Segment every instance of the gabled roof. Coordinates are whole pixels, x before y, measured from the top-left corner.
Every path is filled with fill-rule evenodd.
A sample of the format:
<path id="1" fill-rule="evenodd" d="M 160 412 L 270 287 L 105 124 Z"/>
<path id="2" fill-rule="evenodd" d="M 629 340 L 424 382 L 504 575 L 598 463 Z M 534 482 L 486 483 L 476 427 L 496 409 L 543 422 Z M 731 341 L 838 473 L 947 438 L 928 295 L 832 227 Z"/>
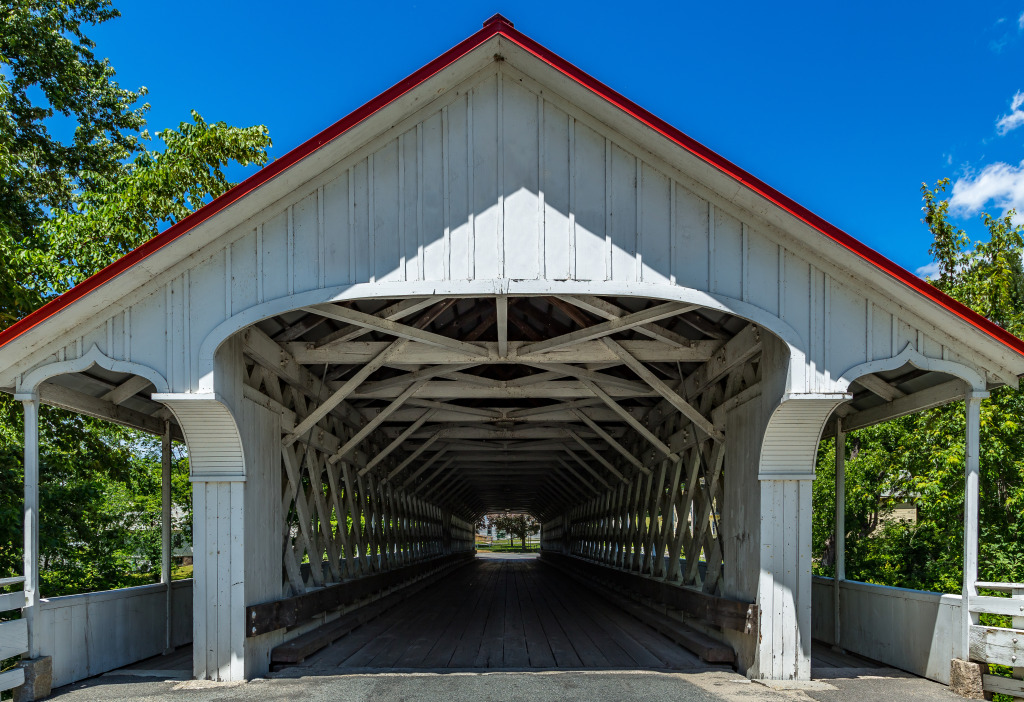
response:
<path id="1" fill-rule="evenodd" d="M 713 151 L 652 114 L 515 29 L 512 23 L 500 15 L 495 15 L 486 21 L 482 29 L 375 98 L 264 168 L 227 192 L 60 296 L 0 332 L 0 348 L 118 276 L 289 169 L 489 40 L 497 36 L 504 38 L 656 132 L 857 256 L 1023 357 L 1024 342 L 820 217 Z"/>

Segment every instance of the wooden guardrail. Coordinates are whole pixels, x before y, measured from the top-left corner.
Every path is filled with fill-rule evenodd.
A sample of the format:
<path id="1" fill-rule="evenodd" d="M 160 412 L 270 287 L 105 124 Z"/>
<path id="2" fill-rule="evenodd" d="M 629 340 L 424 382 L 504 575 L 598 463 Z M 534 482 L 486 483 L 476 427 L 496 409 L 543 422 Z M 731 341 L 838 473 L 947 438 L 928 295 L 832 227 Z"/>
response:
<path id="1" fill-rule="evenodd" d="M 686 616 L 706 624 L 754 635 L 758 630 L 758 609 L 756 604 L 737 601 L 711 595 L 626 571 L 620 570 L 573 556 L 568 556 L 550 551 L 541 551 L 542 560 L 571 567 L 612 585 L 681 611 Z"/>
<path id="2" fill-rule="evenodd" d="M 1009 593 L 1009 597 L 982 596 L 971 596 L 968 601 L 970 613 L 1002 615 L 1011 617 L 1011 628 L 971 625 L 969 635 L 969 654 L 971 659 L 977 662 L 1013 667 L 1013 678 L 987 674 L 983 676 L 983 687 L 986 692 L 998 693 L 1024 699 L 1024 583 L 1009 583 L 977 582 L 977 588 Z"/>
<path id="3" fill-rule="evenodd" d="M 328 586 L 305 594 L 250 606 L 246 610 L 246 632 L 248 637 L 258 636 L 275 630 L 300 624 L 323 612 L 352 604 L 367 597 L 414 580 L 439 570 L 453 566 L 473 557 L 472 550 L 429 559 L 390 571 L 366 576 L 346 582 Z"/>
<path id="4" fill-rule="evenodd" d="M 24 591 L 20 587 L 24 581 L 24 577 L 0 578 L 0 661 L 24 654 L 28 649 L 27 619 L 10 619 L 2 622 L 6 613 L 23 608 L 25 602 Z M 19 667 L 0 673 L 0 693 L 24 684 L 24 670 Z M 16 590 L 4 592 L 14 586 L 20 586 Z"/>

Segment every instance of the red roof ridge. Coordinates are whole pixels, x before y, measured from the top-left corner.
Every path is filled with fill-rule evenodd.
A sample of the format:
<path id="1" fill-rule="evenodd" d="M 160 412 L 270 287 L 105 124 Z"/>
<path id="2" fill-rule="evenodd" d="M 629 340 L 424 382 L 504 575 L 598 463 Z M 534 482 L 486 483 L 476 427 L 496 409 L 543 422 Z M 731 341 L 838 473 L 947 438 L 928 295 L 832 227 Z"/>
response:
<path id="1" fill-rule="evenodd" d="M 254 174 L 241 183 L 87 279 L 0 332 L 0 347 L 4 346 L 183 235 L 274 178 L 495 36 L 501 35 L 556 70 L 582 85 L 663 136 L 747 187 L 838 244 L 1019 354 L 1024 355 L 1024 341 L 1000 327 L 791 199 L 738 166 L 654 115 L 517 30 L 511 21 L 498 13 L 485 21 L 482 29 L 362 106 Z"/>

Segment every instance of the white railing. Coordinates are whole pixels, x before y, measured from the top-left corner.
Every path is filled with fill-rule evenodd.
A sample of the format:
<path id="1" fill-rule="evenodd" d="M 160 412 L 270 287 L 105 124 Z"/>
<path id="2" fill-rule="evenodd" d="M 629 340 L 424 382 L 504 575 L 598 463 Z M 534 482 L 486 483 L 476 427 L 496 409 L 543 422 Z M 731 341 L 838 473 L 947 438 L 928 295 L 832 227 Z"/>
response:
<path id="1" fill-rule="evenodd" d="M 1000 693 L 1024 700 L 1024 583 L 1009 583 L 977 582 L 977 589 L 1008 593 L 1009 597 L 987 596 L 970 596 L 969 609 L 972 614 L 991 614 L 1011 617 L 1011 628 L 971 624 L 969 634 L 969 653 L 971 660 L 992 665 L 1008 666 L 1013 668 L 1013 678 L 991 675 L 983 675 L 983 687 L 986 692 Z"/>
<path id="2" fill-rule="evenodd" d="M 28 649 L 27 621 L 23 619 L 4 620 L 5 614 L 20 609 L 24 606 L 24 592 L 21 587 L 25 577 L 0 578 L 0 661 L 24 654 Z M 19 667 L 0 673 L 0 693 L 22 685 L 24 681 L 24 670 Z M 14 586 L 20 586 L 15 591 L 5 591 Z"/>
<path id="3" fill-rule="evenodd" d="M 840 582 L 840 640 L 836 641 L 834 579 L 815 576 L 812 582 L 812 630 L 813 638 L 890 666 L 949 685 L 950 659 L 960 657 L 961 636 L 961 596 L 892 587 L 846 580 Z"/>
<path id="4" fill-rule="evenodd" d="M 40 655 L 52 657 L 53 687 L 57 687 L 113 670 L 164 653 L 167 630 L 166 585 L 157 583 L 142 586 L 41 599 L 34 623 L 35 639 Z M 172 584 L 171 646 L 183 645 L 192 641 L 192 580 L 176 580 Z"/>

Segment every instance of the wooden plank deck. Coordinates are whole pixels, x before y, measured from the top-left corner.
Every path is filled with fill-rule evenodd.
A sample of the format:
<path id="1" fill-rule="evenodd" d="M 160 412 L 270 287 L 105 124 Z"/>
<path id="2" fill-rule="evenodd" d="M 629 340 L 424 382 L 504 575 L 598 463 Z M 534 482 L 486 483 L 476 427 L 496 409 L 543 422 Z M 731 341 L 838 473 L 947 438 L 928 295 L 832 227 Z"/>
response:
<path id="1" fill-rule="evenodd" d="M 336 674 L 360 670 L 447 669 L 657 669 L 693 672 L 723 668 L 703 662 L 655 630 L 624 613 L 554 569 L 528 557 L 499 558 L 481 557 L 315 654 L 299 665 L 286 668 L 292 675 L 301 667 L 303 674 Z M 158 656 L 107 674 L 184 679 L 191 677 L 192 646 L 184 646 L 167 656 Z M 888 666 L 848 653 L 839 653 L 816 640 L 812 650 L 813 677 L 837 677 L 846 669 L 884 669 Z"/>
<path id="2" fill-rule="evenodd" d="M 699 671 L 713 668 L 649 627 L 615 609 L 609 602 L 575 585 L 571 579 L 533 559 L 480 559 L 427 589 L 307 659 L 300 667 L 323 673 L 370 669 L 543 669 L 547 668 L 652 669 Z"/>

